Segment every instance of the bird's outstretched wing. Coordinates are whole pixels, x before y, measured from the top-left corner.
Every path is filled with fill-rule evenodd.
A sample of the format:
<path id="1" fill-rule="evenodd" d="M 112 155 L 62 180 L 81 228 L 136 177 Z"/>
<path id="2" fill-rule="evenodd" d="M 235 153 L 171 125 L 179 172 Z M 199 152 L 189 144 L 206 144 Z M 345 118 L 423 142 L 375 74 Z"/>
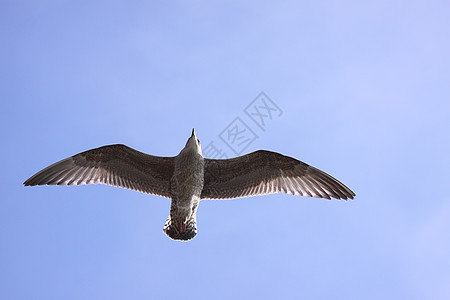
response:
<path id="1" fill-rule="evenodd" d="M 204 185 L 201 198 L 210 199 L 227 199 L 267 194 L 280 193 L 330 199 L 330 197 L 338 199 L 352 199 L 355 195 L 350 189 L 336 179 L 322 171 L 315 168 L 293 158 L 282 155 L 274 152 L 260 150 L 246 155 L 230 159 L 205 159 L 205 170 Z"/>
<path id="2" fill-rule="evenodd" d="M 96 184 L 104 184 L 119 187 L 170 198 L 169 183 L 174 170 L 174 157 L 161 157 L 148 155 L 121 144 L 102 147 L 86 151 L 60 161 L 40 171 L 24 182 L 24 186 L 45 185 L 73 185 Z"/>

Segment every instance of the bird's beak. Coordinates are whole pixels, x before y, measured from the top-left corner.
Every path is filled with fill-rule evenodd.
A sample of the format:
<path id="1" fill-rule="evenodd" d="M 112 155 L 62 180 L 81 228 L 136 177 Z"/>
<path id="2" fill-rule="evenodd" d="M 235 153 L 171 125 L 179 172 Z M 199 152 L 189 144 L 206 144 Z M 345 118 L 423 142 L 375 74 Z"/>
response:
<path id="1" fill-rule="evenodd" d="M 193 128 L 191 137 L 193 136 L 197 136 L 195 134 L 195 129 Z"/>

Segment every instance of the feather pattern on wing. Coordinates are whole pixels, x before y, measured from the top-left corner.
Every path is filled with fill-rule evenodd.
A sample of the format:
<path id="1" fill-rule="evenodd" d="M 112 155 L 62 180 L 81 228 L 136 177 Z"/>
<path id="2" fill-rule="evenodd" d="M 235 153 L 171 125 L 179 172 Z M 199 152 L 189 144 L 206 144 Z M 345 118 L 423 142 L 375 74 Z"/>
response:
<path id="1" fill-rule="evenodd" d="M 267 194 L 280 193 L 320 198 L 352 199 L 355 195 L 352 191 L 339 181 L 326 173 L 307 164 L 290 157 L 273 152 L 263 150 L 259 150 L 249 154 L 230 159 L 205 159 L 205 174 L 204 185 L 201 197 L 203 199 L 228 199 Z"/>
<path id="2" fill-rule="evenodd" d="M 27 186 L 42 185 L 73 185 L 96 184 L 104 184 L 133 190 L 145 193 L 158 195 L 168 198 L 172 198 L 169 189 L 170 179 L 174 171 L 174 157 L 162 157 L 154 156 L 143 153 L 121 144 L 105 146 L 83 152 L 58 162 L 40 171 L 23 183 Z"/>

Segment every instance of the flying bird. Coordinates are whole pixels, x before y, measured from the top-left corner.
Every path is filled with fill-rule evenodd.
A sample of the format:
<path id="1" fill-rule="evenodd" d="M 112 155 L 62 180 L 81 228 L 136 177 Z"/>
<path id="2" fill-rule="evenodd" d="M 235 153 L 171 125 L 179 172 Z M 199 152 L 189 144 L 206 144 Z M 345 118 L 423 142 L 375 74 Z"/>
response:
<path id="1" fill-rule="evenodd" d="M 191 240 L 197 233 L 196 212 L 201 199 L 228 199 L 279 193 L 320 198 L 353 199 L 355 194 L 341 182 L 324 172 L 296 159 L 275 152 L 260 150 L 241 156 L 229 159 L 209 159 L 203 157 L 200 143 L 193 128 L 192 133 L 185 146 L 176 157 L 163 157 L 148 155 L 121 144 L 105 146 L 83 152 L 58 162 L 40 171 L 24 182 L 24 186 L 47 185 L 71 185 L 102 184 L 129 189 L 144 193 L 156 195 L 171 199 L 170 213 L 163 228 L 165 234 L 175 240 Z"/>

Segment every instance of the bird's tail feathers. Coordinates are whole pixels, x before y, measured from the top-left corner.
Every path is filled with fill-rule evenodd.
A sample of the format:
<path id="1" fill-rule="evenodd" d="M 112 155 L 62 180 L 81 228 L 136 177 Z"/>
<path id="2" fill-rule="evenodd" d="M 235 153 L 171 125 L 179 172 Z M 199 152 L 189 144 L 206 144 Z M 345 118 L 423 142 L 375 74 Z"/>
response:
<path id="1" fill-rule="evenodd" d="M 163 231 L 169 237 L 174 240 L 181 240 L 186 241 L 190 240 L 196 236 L 197 232 L 196 219 L 195 215 L 189 218 L 178 217 L 174 217 L 169 215 L 169 216 L 164 226 Z"/>

